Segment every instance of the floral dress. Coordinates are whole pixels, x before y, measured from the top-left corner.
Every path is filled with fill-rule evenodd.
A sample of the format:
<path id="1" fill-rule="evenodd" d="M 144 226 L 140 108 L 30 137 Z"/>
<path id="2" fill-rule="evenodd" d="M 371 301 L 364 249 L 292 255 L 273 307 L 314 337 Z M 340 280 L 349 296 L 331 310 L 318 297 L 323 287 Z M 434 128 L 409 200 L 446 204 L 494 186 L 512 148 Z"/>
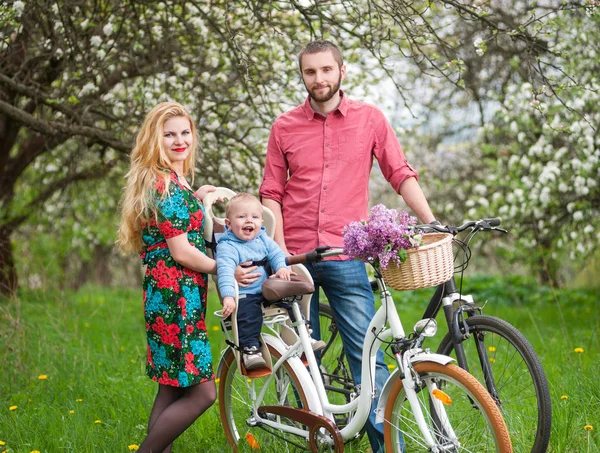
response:
<path id="1" fill-rule="evenodd" d="M 158 217 L 142 225 L 143 251 L 141 255 L 142 261 L 147 267 L 143 283 L 143 296 L 148 345 L 146 373 L 152 379 L 162 384 L 178 387 L 186 387 L 213 379 L 212 358 L 205 325 L 207 275 L 182 266 L 173 259 L 165 240 L 187 232 L 189 242 L 205 254 L 204 229 L 204 208 L 191 190 L 180 184 L 175 173 L 171 171 L 170 182 L 167 189 L 164 178 L 158 177 L 154 186 L 154 197 L 157 208 Z"/>

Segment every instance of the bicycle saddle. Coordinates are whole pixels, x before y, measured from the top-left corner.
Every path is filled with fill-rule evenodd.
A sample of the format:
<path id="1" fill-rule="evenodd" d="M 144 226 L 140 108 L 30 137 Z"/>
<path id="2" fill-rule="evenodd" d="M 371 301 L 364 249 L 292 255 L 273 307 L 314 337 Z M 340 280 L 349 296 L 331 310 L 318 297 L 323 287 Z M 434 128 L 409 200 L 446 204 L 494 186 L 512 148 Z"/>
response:
<path id="1" fill-rule="evenodd" d="M 263 283 L 262 288 L 263 297 L 270 302 L 291 296 L 300 296 L 314 292 L 314 285 L 303 278 L 299 276 L 291 276 L 291 281 L 275 278 L 268 279 Z"/>

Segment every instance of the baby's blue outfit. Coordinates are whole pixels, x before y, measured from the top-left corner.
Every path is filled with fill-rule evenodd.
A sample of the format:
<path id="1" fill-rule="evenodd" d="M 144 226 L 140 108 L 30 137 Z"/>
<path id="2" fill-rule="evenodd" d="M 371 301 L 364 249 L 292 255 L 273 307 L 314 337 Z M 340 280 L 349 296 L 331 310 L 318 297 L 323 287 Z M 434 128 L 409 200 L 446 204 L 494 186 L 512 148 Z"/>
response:
<path id="1" fill-rule="evenodd" d="M 234 275 L 236 267 L 241 263 L 251 261 L 260 261 L 266 258 L 274 272 L 286 266 L 285 260 L 286 256 L 282 250 L 267 234 L 265 228 L 261 227 L 259 234 L 253 239 L 249 241 L 238 239 L 228 227 L 222 237 L 218 240 L 216 253 L 218 285 L 221 297 L 230 296 L 235 298 L 235 279 Z M 239 347 L 244 348 L 259 347 L 259 338 L 262 325 L 262 314 L 261 305 L 263 300 L 262 293 L 262 283 L 269 277 L 264 266 L 259 266 L 254 272 L 262 273 L 257 281 L 246 287 L 239 287 L 240 294 L 247 296 L 240 299 L 237 314 L 237 320 Z"/>

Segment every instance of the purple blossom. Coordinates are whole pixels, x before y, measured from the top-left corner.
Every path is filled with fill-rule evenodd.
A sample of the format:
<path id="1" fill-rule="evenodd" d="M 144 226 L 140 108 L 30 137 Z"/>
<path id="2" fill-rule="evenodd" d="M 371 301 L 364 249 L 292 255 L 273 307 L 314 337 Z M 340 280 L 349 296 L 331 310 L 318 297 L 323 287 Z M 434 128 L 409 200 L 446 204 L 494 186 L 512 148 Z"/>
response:
<path id="1" fill-rule="evenodd" d="M 390 262 L 394 262 L 398 265 L 405 260 L 397 253 L 403 249 L 409 249 L 418 246 L 420 236 L 409 228 L 417 223 L 417 219 L 411 216 L 405 211 L 398 211 L 394 209 L 387 209 L 382 203 L 372 207 L 367 220 L 357 221 L 352 222 L 343 229 L 344 253 L 352 259 L 356 259 L 367 262 L 372 262 L 383 269 L 387 268 Z"/>

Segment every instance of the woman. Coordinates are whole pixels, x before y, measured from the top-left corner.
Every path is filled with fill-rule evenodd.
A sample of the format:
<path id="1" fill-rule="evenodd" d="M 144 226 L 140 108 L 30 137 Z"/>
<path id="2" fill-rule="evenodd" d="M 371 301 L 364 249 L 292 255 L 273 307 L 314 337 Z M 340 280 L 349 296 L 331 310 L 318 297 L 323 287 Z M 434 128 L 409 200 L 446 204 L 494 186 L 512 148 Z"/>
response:
<path id="1" fill-rule="evenodd" d="M 207 274 L 216 274 L 216 262 L 205 255 L 203 232 L 204 211 L 201 199 L 208 193 L 216 189 L 212 186 L 203 186 L 195 192 L 191 189 L 197 142 L 195 125 L 188 112 L 179 104 L 172 102 L 159 103 L 149 112 L 137 136 L 131 156 L 131 168 L 127 175 L 127 184 L 122 201 L 122 218 L 118 236 L 118 245 L 126 252 L 141 253 L 142 262 L 148 266 L 142 284 L 148 346 L 146 374 L 159 383 L 158 391 L 149 419 L 147 436 L 138 452 L 170 452 L 173 441 L 191 425 L 216 399 L 211 352 L 205 326 Z"/>

